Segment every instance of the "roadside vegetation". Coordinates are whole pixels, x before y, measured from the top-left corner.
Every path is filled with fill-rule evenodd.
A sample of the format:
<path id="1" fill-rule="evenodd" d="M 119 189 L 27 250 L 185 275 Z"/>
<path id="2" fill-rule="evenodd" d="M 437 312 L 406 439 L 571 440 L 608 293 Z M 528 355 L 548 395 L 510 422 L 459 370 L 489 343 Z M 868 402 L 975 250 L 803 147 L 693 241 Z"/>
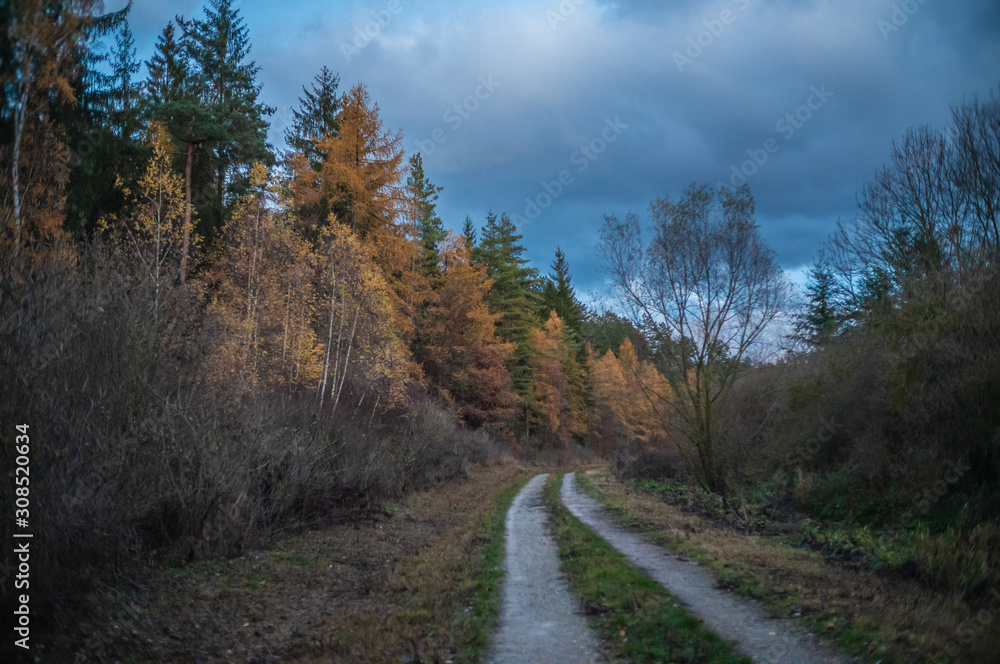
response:
<path id="1" fill-rule="evenodd" d="M 247 551 L 232 559 L 207 558 L 189 563 L 176 557 L 136 578 L 124 594 L 121 587 L 101 585 L 90 599 L 95 609 L 39 650 L 42 661 L 229 661 L 298 662 L 480 661 L 498 611 L 503 558 L 503 525 L 508 505 L 531 475 L 516 464 L 499 464 L 470 470 L 469 477 L 386 504 L 382 510 L 347 515 L 324 528 L 284 538 L 267 547 Z"/>
<path id="2" fill-rule="evenodd" d="M 983 620 L 1000 609 L 1000 596 L 982 605 L 966 601 L 961 592 L 929 588 L 916 579 L 869 569 L 861 562 L 832 558 L 811 546 L 802 517 L 772 518 L 760 517 L 751 529 L 729 518 L 717 497 L 686 485 L 652 480 L 618 480 L 613 474 L 603 470 L 577 474 L 577 486 L 603 503 L 621 525 L 644 534 L 652 541 L 702 564 L 728 592 L 760 601 L 777 615 L 788 617 L 862 661 L 902 664 L 912 662 L 985 662 L 991 659 L 1000 632 L 996 620 Z"/>
<path id="3" fill-rule="evenodd" d="M 634 662 L 700 662 L 716 664 L 751 664 L 751 660 L 733 653 L 733 645 L 703 627 L 700 620 L 675 605 L 672 595 L 658 583 L 630 564 L 623 556 L 569 513 L 559 500 L 559 490 L 564 476 L 552 474 L 546 484 L 543 494 L 551 515 L 563 569 L 568 574 L 572 588 L 581 597 L 602 641 L 615 657 Z"/>

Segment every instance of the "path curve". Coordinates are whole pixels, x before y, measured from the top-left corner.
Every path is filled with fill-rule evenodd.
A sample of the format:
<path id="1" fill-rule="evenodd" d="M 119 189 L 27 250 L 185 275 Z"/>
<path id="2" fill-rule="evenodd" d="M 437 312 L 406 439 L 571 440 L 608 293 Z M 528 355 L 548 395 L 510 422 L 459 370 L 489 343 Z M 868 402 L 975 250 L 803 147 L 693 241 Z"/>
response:
<path id="1" fill-rule="evenodd" d="M 786 619 L 770 617 L 757 603 L 730 595 L 716 587 L 714 579 L 703 569 L 690 561 L 682 560 L 665 549 L 647 542 L 641 535 L 627 531 L 615 523 L 599 503 L 576 489 L 574 472 L 565 476 L 561 491 L 562 503 L 579 519 L 672 593 L 682 607 L 702 619 L 707 627 L 721 636 L 738 642 L 736 649 L 761 664 L 847 664 L 851 659 L 832 652 L 813 635 L 796 628 Z"/>
<path id="2" fill-rule="evenodd" d="M 587 625 L 579 604 L 559 570 L 558 549 L 549 528 L 549 518 L 541 493 L 547 477 L 544 473 L 531 479 L 513 501 L 506 517 L 506 575 L 503 583 L 499 624 L 487 662 L 494 664 L 584 664 L 598 661 L 598 641 Z"/>

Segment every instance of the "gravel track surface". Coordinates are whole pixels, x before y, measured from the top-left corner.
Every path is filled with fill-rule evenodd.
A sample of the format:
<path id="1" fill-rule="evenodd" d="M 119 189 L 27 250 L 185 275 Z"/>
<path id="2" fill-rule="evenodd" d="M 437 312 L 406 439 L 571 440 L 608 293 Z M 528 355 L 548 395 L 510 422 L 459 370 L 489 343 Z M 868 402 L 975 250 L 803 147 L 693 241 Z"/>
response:
<path id="1" fill-rule="evenodd" d="M 576 489 L 574 472 L 565 476 L 561 491 L 561 499 L 570 512 L 672 593 L 682 607 L 704 620 L 706 626 L 725 638 L 738 641 L 737 650 L 761 664 L 843 664 L 853 661 L 848 657 L 833 653 L 813 635 L 796 628 L 785 619 L 772 617 L 757 603 L 730 595 L 716 587 L 714 579 L 695 562 L 682 559 L 663 548 L 647 542 L 641 535 L 627 531 L 615 523 L 598 502 Z"/>
<path id="2" fill-rule="evenodd" d="M 589 628 L 581 611 L 579 602 L 560 573 L 557 546 L 549 527 L 549 518 L 541 494 L 547 475 L 543 474 L 534 477 L 514 499 L 506 517 L 506 576 L 503 584 L 499 625 L 487 661 L 496 664 L 578 664 L 598 662 L 598 640 Z"/>

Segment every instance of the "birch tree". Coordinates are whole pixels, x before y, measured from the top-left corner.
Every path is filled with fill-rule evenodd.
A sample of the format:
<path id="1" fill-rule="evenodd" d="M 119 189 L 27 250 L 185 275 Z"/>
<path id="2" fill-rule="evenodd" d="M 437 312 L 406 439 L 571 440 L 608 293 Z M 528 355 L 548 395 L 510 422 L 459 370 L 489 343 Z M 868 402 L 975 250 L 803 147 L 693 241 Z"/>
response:
<path id="1" fill-rule="evenodd" d="M 659 341 L 659 359 L 669 376 L 675 376 L 674 418 L 663 418 L 664 425 L 673 431 L 700 482 L 728 502 L 728 488 L 717 445 L 720 438 L 717 411 L 736 380 L 763 346 L 764 335 L 775 320 L 787 311 L 790 300 L 790 285 L 760 235 L 751 194 L 746 186 L 734 191 L 723 188 L 716 195 L 706 186 L 690 185 L 679 199 L 660 198 L 651 205 L 648 242 L 644 241 L 638 219 L 633 214 L 622 220 L 609 215 L 602 231 L 599 248 L 622 301 L 636 323 Z"/>

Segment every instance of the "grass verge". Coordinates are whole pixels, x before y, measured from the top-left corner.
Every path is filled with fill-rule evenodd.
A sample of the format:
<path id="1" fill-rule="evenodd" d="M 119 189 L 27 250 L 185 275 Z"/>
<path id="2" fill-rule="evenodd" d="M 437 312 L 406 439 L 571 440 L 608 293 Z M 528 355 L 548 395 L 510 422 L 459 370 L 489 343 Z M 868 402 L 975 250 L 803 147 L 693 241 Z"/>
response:
<path id="1" fill-rule="evenodd" d="M 162 561 L 126 588 L 107 588 L 94 603 L 105 609 L 83 619 L 43 653 L 42 661 L 190 662 L 194 661 L 283 663 L 328 662 L 479 662 L 498 611 L 502 575 L 504 519 L 508 505 L 532 473 L 512 464 L 469 468 L 467 477 L 448 481 L 427 491 L 413 493 L 385 509 L 357 515 L 322 530 L 301 533 L 265 549 L 250 551 L 233 560 L 207 559 L 192 563 Z"/>
<path id="2" fill-rule="evenodd" d="M 505 540 L 505 523 L 507 513 L 513 500 L 532 476 L 527 474 L 498 495 L 491 512 L 486 514 L 483 529 L 485 540 L 481 553 L 467 569 L 467 577 L 474 593 L 471 611 L 466 612 L 463 626 L 467 636 L 465 643 L 458 654 L 457 661 L 480 662 L 499 615 L 502 584 L 504 578 Z"/>
<path id="3" fill-rule="evenodd" d="M 667 501 L 671 498 L 619 482 L 605 470 L 577 474 L 577 485 L 587 494 L 599 500 L 622 526 L 644 534 L 652 541 L 699 562 L 728 591 L 759 600 L 774 613 L 798 620 L 801 625 L 835 644 L 841 651 L 860 657 L 862 661 L 897 664 L 921 662 L 952 663 L 995 662 L 995 644 L 1000 641 L 1000 594 L 993 604 L 976 605 L 966 602 L 958 592 L 934 591 L 914 581 L 865 569 L 861 566 L 828 562 L 821 553 L 804 546 L 802 532 L 743 535 L 708 517 L 685 510 Z"/>
<path id="4" fill-rule="evenodd" d="M 635 662 L 657 662 L 731 664 L 753 664 L 751 659 L 733 654 L 733 645 L 704 627 L 700 620 L 675 605 L 672 595 L 658 583 L 633 566 L 618 552 L 569 513 L 558 498 L 562 477 L 553 474 L 545 486 L 544 496 L 551 513 L 563 567 L 568 574 L 573 588 L 583 599 L 598 628 L 600 636 L 617 657 Z"/>

